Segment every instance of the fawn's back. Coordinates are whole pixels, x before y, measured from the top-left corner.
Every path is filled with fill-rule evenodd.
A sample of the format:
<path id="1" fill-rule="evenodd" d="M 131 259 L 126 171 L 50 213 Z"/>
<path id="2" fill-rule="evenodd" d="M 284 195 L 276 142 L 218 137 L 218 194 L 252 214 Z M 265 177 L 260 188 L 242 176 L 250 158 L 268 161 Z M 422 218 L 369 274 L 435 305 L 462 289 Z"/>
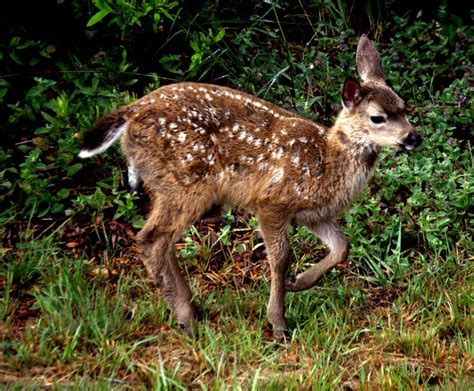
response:
<path id="1" fill-rule="evenodd" d="M 330 203 L 349 203 L 351 194 L 360 189 L 348 190 L 344 187 L 358 187 L 350 168 L 342 155 L 348 156 L 341 143 L 331 142 L 331 130 L 250 95 L 227 88 L 197 83 L 182 83 L 160 88 L 124 109 L 127 117 L 126 128 L 122 141 L 122 147 L 130 165 L 134 167 L 148 189 L 175 197 L 195 187 L 208 194 L 209 203 L 229 203 L 239 206 L 254 208 L 263 203 L 286 204 L 287 208 L 327 210 Z M 352 166 L 364 165 L 363 176 L 369 175 L 374 159 L 369 151 L 353 159 Z M 335 197 L 339 191 L 342 197 Z"/>

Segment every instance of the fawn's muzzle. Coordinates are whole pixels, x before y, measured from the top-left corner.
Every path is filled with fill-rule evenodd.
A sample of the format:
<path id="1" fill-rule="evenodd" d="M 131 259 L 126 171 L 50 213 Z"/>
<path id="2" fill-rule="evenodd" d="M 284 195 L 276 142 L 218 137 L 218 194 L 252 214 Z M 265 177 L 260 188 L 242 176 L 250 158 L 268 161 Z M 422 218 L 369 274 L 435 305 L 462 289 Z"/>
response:
<path id="1" fill-rule="evenodd" d="M 415 131 L 411 132 L 410 132 L 408 136 L 404 139 L 401 145 L 401 148 L 406 151 L 410 151 L 414 149 L 419 146 L 422 142 L 422 136 L 416 132 Z"/>

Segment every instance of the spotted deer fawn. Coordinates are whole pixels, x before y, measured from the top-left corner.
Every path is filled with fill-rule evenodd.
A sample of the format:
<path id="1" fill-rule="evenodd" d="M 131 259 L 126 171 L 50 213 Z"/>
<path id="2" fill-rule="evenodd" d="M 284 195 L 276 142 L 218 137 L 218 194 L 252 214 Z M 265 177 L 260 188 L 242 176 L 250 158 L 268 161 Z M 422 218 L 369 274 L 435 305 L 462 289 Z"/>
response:
<path id="1" fill-rule="evenodd" d="M 138 100 L 100 119 L 89 133 L 84 136 L 84 146 L 79 156 L 84 158 L 106 151 L 120 136 L 123 151 L 128 161 L 130 182 L 134 187 L 140 178 L 152 198 L 152 209 L 144 226 L 137 236 L 144 264 L 151 277 L 160 287 L 176 319 L 188 333 L 194 332 L 195 309 L 191 301 L 191 293 L 180 270 L 175 254 L 175 240 L 213 204 L 227 204 L 251 210 L 257 214 L 271 269 L 271 286 L 267 314 L 276 338 L 283 337 L 285 328 L 284 291 L 300 291 L 313 287 L 326 272 L 345 259 L 348 252 L 348 239 L 341 234 L 336 219 L 355 199 L 372 175 L 380 146 L 396 147 L 410 151 L 420 144 L 421 138 L 406 119 L 404 102 L 385 82 L 378 52 L 364 34 L 359 41 L 356 57 L 357 69 L 362 83 L 350 78 L 345 81 L 342 92 L 343 107 L 332 127 L 328 128 L 305 119 L 272 104 L 240 91 L 213 85 L 194 83 L 181 83 L 162 87 Z M 289 259 L 289 224 L 306 225 L 329 249 L 327 256 L 308 270 L 285 280 Z"/>

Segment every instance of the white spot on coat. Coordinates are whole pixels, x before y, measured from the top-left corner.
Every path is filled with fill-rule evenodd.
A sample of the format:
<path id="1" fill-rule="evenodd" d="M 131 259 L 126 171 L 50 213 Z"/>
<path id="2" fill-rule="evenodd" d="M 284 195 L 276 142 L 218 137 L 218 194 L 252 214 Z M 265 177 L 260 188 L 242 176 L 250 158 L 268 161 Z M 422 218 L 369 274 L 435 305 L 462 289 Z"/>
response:
<path id="1" fill-rule="evenodd" d="M 258 166 L 259 168 L 259 170 L 264 171 L 266 171 L 268 167 L 268 163 L 264 161 L 260 162 Z"/>
<path id="2" fill-rule="evenodd" d="M 302 171 L 303 175 L 308 176 L 310 175 L 310 171 L 308 166 L 309 165 L 305 164 L 304 163 Z"/>
<path id="3" fill-rule="evenodd" d="M 254 158 L 246 156 L 240 156 L 239 160 L 242 162 L 249 164 L 253 164 L 254 162 Z"/>
<path id="4" fill-rule="evenodd" d="M 291 161 L 294 166 L 298 166 L 298 165 L 300 161 L 300 156 L 297 154 L 293 154 L 293 157 L 292 155 Z"/>
<path id="5" fill-rule="evenodd" d="M 284 153 L 283 149 L 280 147 L 277 151 L 273 151 L 271 154 L 271 157 L 275 159 L 277 159 L 277 160 L 282 158 Z"/>
<path id="6" fill-rule="evenodd" d="M 187 136 L 185 132 L 181 132 L 179 133 L 177 138 L 179 142 L 183 142 L 185 141 Z"/>
<path id="7" fill-rule="evenodd" d="M 284 175 L 284 169 L 281 167 L 279 167 L 273 170 L 273 172 L 271 182 L 273 183 L 277 183 L 281 181 L 283 179 Z"/>

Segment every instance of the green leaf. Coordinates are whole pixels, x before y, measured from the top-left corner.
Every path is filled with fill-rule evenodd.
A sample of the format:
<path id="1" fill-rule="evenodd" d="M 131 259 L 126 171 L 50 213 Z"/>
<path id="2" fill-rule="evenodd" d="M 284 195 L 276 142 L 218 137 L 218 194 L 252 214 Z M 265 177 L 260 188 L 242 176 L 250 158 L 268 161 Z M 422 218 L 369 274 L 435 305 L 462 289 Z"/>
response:
<path id="1" fill-rule="evenodd" d="M 41 114 L 45 120 L 46 119 L 50 124 L 61 124 L 61 121 L 58 121 L 57 117 L 53 116 L 48 113 L 44 111 L 41 111 Z"/>
<path id="2" fill-rule="evenodd" d="M 52 53 L 53 53 L 56 51 L 56 47 L 53 45 L 49 45 L 43 49 L 39 52 L 43 57 L 50 58 Z"/>
<path id="3" fill-rule="evenodd" d="M 81 163 L 77 163 L 67 168 L 67 175 L 70 176 L 71 176 L 78 172 L 83 166 Z"/>
<path id="4" fill-rule="evenodd" d="M 65 199 L 69 197 L 70 191 L 69 189 L 63 188 L 56 193 L 56 196 L 60 199 Z"/>
<path id="5" fill-rule="evenodd" d="M 37 85 L 29 90 L 26 95 L 26 99 L 33 99 L 39 96 L 45 91 L 51 87 L 55 84 L 55 82 L 50 80 L 44 80 L 36 78 L 35 80 L 37 81 L 38 85 Z"/>
<path id="6" fill-rule="evenodd" d="M 100 21 L 109 14 L 111 13 L 111 10 L 109 9 L 103 9 L 91 17 L 86 26 L 86 27 L 90 27 L 94 25 Z"/>
<path id="7" fill-rule="evenodd" d="M 101 10 L 111 10 L 110 6 L 107 2 L 107 0 L 93 0 L 94 5 Z"/>
<path id="8" fill-rule="evenodd" d="M 156 34 L 157 33 L 159 28 L 159 24 L 161 20 L 161 14 L 159 12 L 155 12 L 153 15 L 153 21 L 154 19 L 153 26 L 153 30 Z"/>
<path id="9" fill-rule="evenodd" d="M 181 65 L 181 55 L 177 54 L 169 54 L 161 57 L 159 61 L 163 68 L 169 72 L 181 75 L 183 75 L 183 71 L 180 69 Z"/>

